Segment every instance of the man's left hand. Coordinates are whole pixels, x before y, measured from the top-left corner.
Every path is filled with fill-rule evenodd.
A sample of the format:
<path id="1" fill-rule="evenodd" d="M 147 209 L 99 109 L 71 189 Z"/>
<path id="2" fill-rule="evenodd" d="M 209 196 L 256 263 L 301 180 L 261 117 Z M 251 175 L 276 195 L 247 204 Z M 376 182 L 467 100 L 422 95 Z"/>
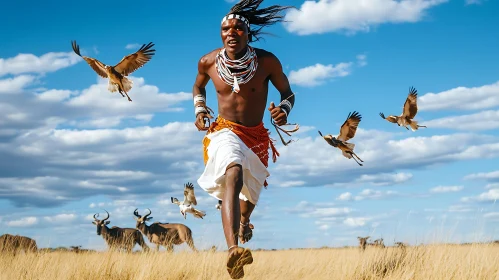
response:
<path id="1" fill-rule="evenodd" d="M 272 101 L 268 109 L 270 112 L 271 116 L 273 119 L 276 125 L 281 126 L 287 124 L 287 118 L 286 113 L 280 108 L 282 107 L 276 107 Z"/>

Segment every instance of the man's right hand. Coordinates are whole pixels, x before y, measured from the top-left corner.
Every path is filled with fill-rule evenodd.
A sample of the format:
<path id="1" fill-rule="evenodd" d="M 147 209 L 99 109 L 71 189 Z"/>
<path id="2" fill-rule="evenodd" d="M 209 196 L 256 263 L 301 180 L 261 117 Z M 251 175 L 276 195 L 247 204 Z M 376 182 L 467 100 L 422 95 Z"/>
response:
<path id="1" fill-rule="evenodd" d="M 197 116 L 195 123 L 195 125 L 198 129 L 198 131 L 204 131 L 208 130 L 209 126 L 210 125 L 206 126 L 206 124 L 207 120 L 209 124 L 211 118 L 214 118 L 208 113 L 199 113 Z"/>

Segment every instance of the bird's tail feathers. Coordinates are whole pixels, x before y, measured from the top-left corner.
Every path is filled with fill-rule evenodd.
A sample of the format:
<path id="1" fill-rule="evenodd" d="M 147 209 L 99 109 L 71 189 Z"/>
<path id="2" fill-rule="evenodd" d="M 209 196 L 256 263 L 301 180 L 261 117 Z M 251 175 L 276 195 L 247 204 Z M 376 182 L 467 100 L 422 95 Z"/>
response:
<path id="1" fill-rule="evenodd" d="M 411 120 L 409 124 L 412 130 L 413 131 L 419 130 L 418 129 L 418 122 L 414 120 Z"/>
<path id="2" fill-rule="evenodd" d="M 117 84 L 112 82 L 113 81 L 109 80 L 108 85 L 108 90 L 111 92 L 117 92 L 118 90 L 119 89 Z"/>
<path id="3" fill-rule="evenodd" d="M 131 89 L 133 85 L 133 81 L 130 79 L 128 79 L 125 75 L 122 80 L 122 82 L 124 89 L 125 92 L 129 92 Z"/>
<path id="4" fill-rule="evenodd" d="M 355 146 L 355 144 L 351 143 L 344 142 L 345 146 L 349 149 L 353 151 L 353 150 Z"/>

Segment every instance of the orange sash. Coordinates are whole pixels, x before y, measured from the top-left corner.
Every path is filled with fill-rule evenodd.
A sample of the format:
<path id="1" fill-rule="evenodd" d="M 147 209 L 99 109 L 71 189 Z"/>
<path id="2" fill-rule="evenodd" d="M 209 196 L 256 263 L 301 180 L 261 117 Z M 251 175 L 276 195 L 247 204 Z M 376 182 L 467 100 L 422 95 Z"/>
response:
<path id="1" fill-rule="evenodd" d="M 269 156 L 268 149 L 271 148 L 273 161 L 275 163 L 279 154 L 269 136 L 269 130 L 265 128 L 262 121 L 259 125 L 253 127 L 249 127 L 241 125 L 218 116 L 216 120 L 211 124 L 207 132 L 207 134 L 218 131 L 225 128 L 229 128 L 233 132 L 257 155 L 266 168 L 268 165 Z M 206 165 L 208 158 L 207 150 L 210 142 L 210 138 L 204 137 L 203 142 L 204 164 Z M 264 184 L 265 188 L 268 184 L 265 180 Z"/>

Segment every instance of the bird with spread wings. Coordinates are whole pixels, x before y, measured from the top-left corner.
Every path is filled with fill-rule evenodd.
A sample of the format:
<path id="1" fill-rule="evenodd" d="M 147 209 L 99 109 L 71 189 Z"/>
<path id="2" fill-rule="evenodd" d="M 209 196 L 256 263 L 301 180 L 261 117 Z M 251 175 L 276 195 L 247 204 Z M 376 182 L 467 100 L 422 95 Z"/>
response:
<path id="1" fill-rule="evenodd" d="M 360 122 L 362 117 L 358 112 L 354 111 L 353 113 L 349 113 L 347 118 L 341 127 L 339 135 L 335 137 L 330 134 L 324 136 L 320 131 L 318 131 L 320 135 L 325 139 L 328 144 L 341 150 L 343 155 L 344 156 L 349 159 L 353 158 L 360 166 L 364 166 L 359 162 L 363 162 L 353 151 L 355 144 L 346 142 L 354 137 L 358 126 Z"/>
<path id="2" fill-rule="evenodd" d="M 188 182 L 189 183 L 185 184 L 184 191 L 184 200 L 180 202 L 177 198 L 171 197 L 171 202 L 178 205 L 180 209 L 180 212 L 184 217 L 185 220 L 186 218 L 187 213 L 191 213 L 194 217 L 204 219 L 202 218 L 206 215 L 205 212 L 196 209 L 191 205 L 197 205 L 197 203 L 194 192 L 194 188 L 193 184 Z"/>
<path id="3" fill-rule="evenodd" d="M 155 45 L 151 42 L 143 45 L 135 52 L 124 57 L 119 63 L 114 66 L 107 65 L 94 58 L 81 55 L 79 47 L 75 41 L 72 41 L 72 47 L 74 52 L 85 60 L 96 73 L 103 78 L 109 78 L 108 89 L 110 92 L 114 92 L 118 91 L 123 97 L 127 96 L 129 101 L 132 101 L 128 94 L 133 85 L 133 81 L 125 77 L 140 68 L 148 62 L 155 53 L 155 49 L 150 49 Z"/>
<path id="4" fill-rule="evenodd" d="M 396 123 L 398 126 L 402 126 L 409 130 L 408 125 L 410 126 L 412 131 L 416 131 L 418 128 L 422 127 L 427 128 L 424 126 L 418 125 L 418 122 L 412 119 L 416 116 L 418 110 L 417 103 L 417 91 L 414 87 L 410 87 L 408 96 L 404 104 L 402 114 L 398 116 L 391 115 L 387 117 L 382 113 L 378 114 L 383 118 L 392 123 Z"/>

